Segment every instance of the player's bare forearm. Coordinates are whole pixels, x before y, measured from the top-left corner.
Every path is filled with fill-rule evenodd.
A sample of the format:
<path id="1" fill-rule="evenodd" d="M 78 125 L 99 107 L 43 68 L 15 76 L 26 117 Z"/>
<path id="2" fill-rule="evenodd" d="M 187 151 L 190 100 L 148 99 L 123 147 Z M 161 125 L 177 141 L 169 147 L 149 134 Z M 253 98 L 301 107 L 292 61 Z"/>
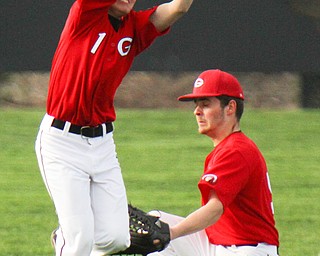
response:
<path id="1" fill-rule="evenodd" d="M 223 212 L 223 206 L 221 202 L 214 192 L 210 196 L 208 203 L 200 208 L 189 215 L 182 221 L 178 224 L 174 226 L 170 227 L 170 231 L 171 239 L 172 240 L 176 238 L 194 233 L 202 230 L 212 225 L 219 219 Z"/>
<path id="2" fill-rule="evenodd" d="M 151 15 L 150 20 L 160 32 L 163 31 L 173 24 L 186 13 L 187 13 L 193 2 L 193 0 L 172 0 L 171 2 L 165 3 L 160 5 L 155 12 Z"/>

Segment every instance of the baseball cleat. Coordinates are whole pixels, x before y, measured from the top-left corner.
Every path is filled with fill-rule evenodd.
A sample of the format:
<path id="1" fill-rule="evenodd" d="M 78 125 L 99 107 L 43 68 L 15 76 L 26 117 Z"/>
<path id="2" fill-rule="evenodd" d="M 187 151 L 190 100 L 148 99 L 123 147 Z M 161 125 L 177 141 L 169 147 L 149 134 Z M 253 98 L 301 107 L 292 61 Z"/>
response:
<path id="1" fill-rule="evenodd" d="M 54 249 L 56 245 L 56 243 L 57 236 L 56 232 L 58 228 L 57 228 L 53 230 L 51 234 L 51 244 Z"/>

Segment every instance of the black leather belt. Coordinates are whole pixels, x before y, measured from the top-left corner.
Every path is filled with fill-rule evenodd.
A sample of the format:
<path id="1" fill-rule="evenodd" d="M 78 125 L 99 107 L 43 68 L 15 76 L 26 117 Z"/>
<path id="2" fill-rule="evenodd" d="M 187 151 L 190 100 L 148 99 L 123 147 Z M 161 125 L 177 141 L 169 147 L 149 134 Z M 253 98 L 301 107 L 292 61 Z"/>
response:
<path id="1" fill-rule="evenodd" d="M 102 125 L 94 126 L 96 127 L 86 126 L 80 126 L 72 124 L 71 124 L 68 132 L 81 135 L 82 136 L 91 138 L 98 137 L 103 135 L 103 127 Z M 54 119 L 51 125 L 51 126 L 61 130 L 63 130 L 65 126 L 66 121 L 57 120 L 59 119 Z M 106 133 L 109 133 L 113 131 L 113 127 L 112 123 L 108 122 L 109 123 L 105 123 L 106 127 Z"/>

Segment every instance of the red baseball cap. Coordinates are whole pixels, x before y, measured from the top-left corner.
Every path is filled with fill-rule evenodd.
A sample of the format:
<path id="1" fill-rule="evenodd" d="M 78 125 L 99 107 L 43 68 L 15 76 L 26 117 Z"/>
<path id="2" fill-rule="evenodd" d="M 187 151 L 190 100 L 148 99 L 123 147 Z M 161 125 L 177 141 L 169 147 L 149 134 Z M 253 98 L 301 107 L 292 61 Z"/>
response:
<path id="1" fill-rule="evenodd" d="M 208 70 L 201 73 L 194 83 L 193 93 L 181 96 L 177 99 L 180 101 L 191 101 L 198 98 L 221 96 L 223 95 L 243 99 L 244 101 L 244 96 L 243 91 L 240 84 L 236 78 L 230 74 L 217 69 L 213 70 Z"/>

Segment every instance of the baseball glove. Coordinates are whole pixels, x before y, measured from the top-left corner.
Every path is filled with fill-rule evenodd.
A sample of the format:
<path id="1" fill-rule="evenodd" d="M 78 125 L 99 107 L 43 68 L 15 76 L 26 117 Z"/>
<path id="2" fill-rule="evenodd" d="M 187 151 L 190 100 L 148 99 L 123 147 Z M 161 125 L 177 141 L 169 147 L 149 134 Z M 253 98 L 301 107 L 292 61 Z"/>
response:
<path id="1" fill-rule="evenodd" d="M 170 241 L 170 232 L 168 224 L 160 220 L 158 216 L 155 216 L 148 214 L 141 210 L 129 204 L 128 207 L 130 228 L 131 242 L 131 246 L 124 251 L 119 252 L 112 255 L 146 255 L 153 252 L 162 250 L 166 248 Z"/>

